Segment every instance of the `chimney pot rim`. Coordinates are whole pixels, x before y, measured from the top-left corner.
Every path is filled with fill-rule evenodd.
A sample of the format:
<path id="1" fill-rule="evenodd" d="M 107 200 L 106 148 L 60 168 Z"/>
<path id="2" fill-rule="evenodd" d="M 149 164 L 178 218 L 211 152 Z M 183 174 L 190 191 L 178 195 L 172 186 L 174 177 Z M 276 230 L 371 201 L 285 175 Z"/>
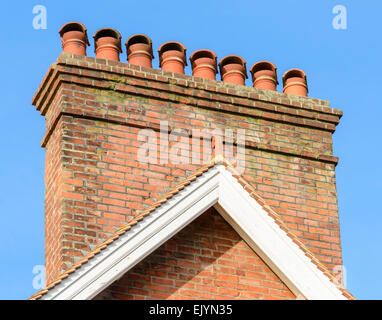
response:
<path id="1" fill-rule="evenodd" d="M 195 51 L 191 54 L 189 59 L 192 60 L 193 60 L 195 55 L 200 54 L 204 52 L 206 52 L 210 54 L 211 54 L 212 58 L 215 60 L 217 60 L 217 55 L 212 51 L 208 49 L 200 49 Z"/>
<path id="2" fill-rule="evenodd" d="M 97 40 L 98 40 L 105 37 L 110 37 L 115 38 L 118 42 L 117 46 L 120 53 L 122 53 L 121 42 L 122 35 L 115 29 L 111 28 L 101 28 L 95 32 L 93 36 L 95 43 L 95 52 L 97 48 Z M 111 33 L 114 35 L 108 35 L 110 34 L 104 35 L 101 34 L 104 33 Z"/>
<path id="3" fill-rule="evenodd" d="M 284 73 L 282 77 L 284 87 L 285 85 L 286 80 L 290 78 L 295 76 L 298 77 L 302 78 L 305 82 L 306 84 L 307 82 L 307 78 L 306 73 L 302 70 L 297 68 L 293 68 L 293 69 L 288 70 Z"/>
<path id="4" fill-rule="evenodd" d="M 152 58 L 154 58 L 154 56 L 152 46 L 152 39 L 146 35 L 144 34 L 134 34 L 127 39 L 125 43 L 125 45 L 128 56 L 131 51 L 129 51 L 129 49 L 132 45 L 139 44 L 144 44 L 149 46 L 149 53 L 150 53 Z M 146 39 L 147 43 L 141 42 L 137 42 L 132 44 L 129 42 L 136 38 L 142 38 Z"/>
<path id="5" fill-rule="evenodd" d="M 198 54 L 203 55 L 201 54 L 206 53 L 210 55 L 211 56 L 207 58 L 212 58 L 214 61 L 214 66 L 217 73 L 217 56 L 212 50 L 206 49 L 200 49 L 195 51 L 190 55 L 189 59 L 192 65 L 195 59 L 199 58 L 200 57 L 195 58 Z M 200 56 L 201 59 L 204 56 Z"/>
<path id="6" fill-rule="evenodd" d="M 117 40 L 121 40 L 122 38 L 121 34 L 115 29 L 111 28 L 101 28 L 94 33 L 93 38 L 96 40 L 104 36 L 101 35 L 100 37 L 100 33 L 105 32 L 106 30 L 106 32 L 110 31 L 115 34 Z"/>
<path id="7" fill-rule="evenodd" d="M 152 39 L 146 35 L 144 34 L 135 34 L 131 36 L 126 40 L 125 45 L 127 47 L 131 45 L 129 43 L 135 38 L 141 37 L 146 39 L 147 40 L 147 44 L 151 46 L 152 44 Z"/>
<path id="8" fill-rule="evenodd" d="M 246 79 L 248 79 L 246 64 L 246 61 L 241 56 L 237 55 L 227 55 L 221 59 L 218 65 L 220 70 L 220 73 L 222 73 L 222 66 L 223 68 L 225 64 L 226 65 L 227 60 L 233 59 L 231 60 L 236 60 L 238 64 L 241 64 L 243 68 L 243 72 L 245 76 Z"/>
<path id="9" fill-rule="evenodd" d="M 66 32 L 71 31 L 75 31 L 75 30 L 65 30 L 67 29 L 71 26 L 75 26 L 79 27 L 84 34 L 85 35 L 86 45 L 89 46 L 90 46 L 89 39 L 88 41 L 87 29 L 84 24 L 81 23 L 76 21 L 70 21 L 61 26 L 61 27 L 58 32 L 59 33 L 61 38 Z"/>
<path id="10" fill-rule="evenodd" d="M 267 69 L 267 70 L 271 70 L 276 72 L 277 70 L 277 68 L 275 64 L 269 61 L 263 60 L 264 61 L 259 61 L 253 64 L 250 69 L 250 73 L 253 74 L 253 73 L 263 69 L 256 70 L 256 67 L 263 65 L 267 65 L 271 67 L 271 69 Z"/>
<path id="11" fill-rule="evenodd" d="M 277 85 L 279 84 L 277 74 L 277 68 L 275 64 L 269 61 L 263 60 L 264 61 L 259 61 L 253 64 L 250 69 L 250 72 L 252 76 L 252 80 L 255 81 L 255 73 L 260 72 L 258 71 L 268 70 L 273 72 L 274 74 L 275 80 Z M 262 66 L 268 66 L 271 68 L 265 68 Z"/>
<path id="12" fill-rule="evenodd" d="M 180 49 L 180 50 L 173 49 L 180 52 L 184 54 L 183 61 L 185 66 L 187 66 L 186 50 L 187 50 L 185 46 L 181 43 L 176 41 L 168 41 L 164 43 L 158 48 L 158 51 L 160 63 L 159 64 L 161 68 L 162 62 L 162 55 L 166 46 L 175 45 L 176 47 Z"/>
<path id="13" fill-rule="evenodd" d="M 164 50 L 166 46 L 173 44 L 174 44 L 180 48 L 182 50 L 178 50 L 185 53 L 186 55 L 186 48 L 182 43 L 175 41 L 168 41 L 164 43 L 158 48 L 158 53 L 161 54 L 163 50 Z"/>

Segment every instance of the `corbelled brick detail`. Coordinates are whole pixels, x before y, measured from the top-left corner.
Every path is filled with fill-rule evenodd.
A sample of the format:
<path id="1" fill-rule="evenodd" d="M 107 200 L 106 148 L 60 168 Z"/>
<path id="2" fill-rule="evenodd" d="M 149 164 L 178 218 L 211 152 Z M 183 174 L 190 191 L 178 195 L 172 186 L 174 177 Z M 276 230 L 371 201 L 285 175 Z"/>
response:
<path id="1" fill-rule="evenodd" d="M 47 282 L 51 280 L 119 226 L 129 221 L 137 212 L 153 202 L 178 181 L 183 179 L 199 165 L 176 165 L 142 164 L 137 161 L 137 152 L 140 145 L 137 135 L 141 128 L 150 128 L 158 132 L 161 119 L 169 122 L 169 129 L 184 128 L 191 135 L 192 129 L 214 128 L 245 129 L 247 138 L 245 178 L 255 186 L 258 192 L 294 232 L 329 269 L 342 263 L 335 179 L 335 166 L 338 160 L 332 153 L 332 134 L 342 114 L 340 110 L 330 108 L 326 101 L 218 82 L 110 61 L 66 54 L 62 54 L 56 63 L 52 65 L 32 101 L 46 119 L 47 132 L 42 143 L 46 150 L 46 250 Z"/>
<path id="2" fill-rule="evenodd" d="M 95 299 L 122 299 L 126 300 L 155 299 L 210 299 L 295 299 L 294 295 L 240 237 L 215 209 L 212 208 L 184 229 L 112 285 L 98 295 Z"/>

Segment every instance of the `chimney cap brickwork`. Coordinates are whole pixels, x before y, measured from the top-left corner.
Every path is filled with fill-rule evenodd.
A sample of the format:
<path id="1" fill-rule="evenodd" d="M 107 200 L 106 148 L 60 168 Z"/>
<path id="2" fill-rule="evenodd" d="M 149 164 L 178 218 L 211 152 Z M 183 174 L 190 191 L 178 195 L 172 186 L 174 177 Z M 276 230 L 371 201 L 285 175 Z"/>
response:
<path id="1" fill-rule="evenodd" d="M 217 65 L 217 56 L 213 51 L 206 49 L 201 49 L 191 53 L 190 60 L 193 72 L 193 76 L 216 80 L 216 75 L 220 69 L 221 81 L 239 85 L 245 85 L 245 79 L 248 79 L 246 65 L 246 61 L 241 57 L 237 55 L 230 55 L 222 58 Z M 182 43 L 175 41 L 168 41 L 159 46 L 158 50 L 159 56 L 159 66 L 162 70 L 167 71 L 184 74 L 184 68 L 187 64 L 186 48 Z M 143 34 L 136 34 L 129 37 L 125 43 L 127 55 L 127 59 L 129 63 L 146 67 L 152 68 L 152 64 L 151 60 L 154 58 L 152 46 L 152 40 L 147 36 Z M 252 77 L 253 87 L 259 89 L 276 91 L 278 83 L 276 66 L 272 62 L 266 61 L 260 61 L 253 64 L 250 70 Z M 283 80 L 284 88 L 283 93 L 303 96 L 307 96 L 308 90 L 307 82 L 305 73 L 299 69 L 292 69 L 283 74 Z M 86 45 L 90 45 L 86 33 L 86 28 L 82 23 L 76 22 L 70 22 L 61 27 L 59 32 L 62 38 L 66 31 L 80 31 L 84 33 Z M 112 33 L 116 38 L 120 40 L 121 36 L 118 31 L 110 28 L 105 28 L 97 31 L 94 36 L 95 40 L 108 32 Z M 299 73 L 304 75 L 298 84 L 294 83 L 294 86 L 286 84 L 288 78 L 293 74 Z M 86 50 L 79 51 L 70 47 L 63 51 L 70 53 L 86 55 Z M 199 62 L 199 66 L 194 62 L 203 55 L 206 59 L 209 55 L 213 62 Z M 213 70 L 207 71 L 208 68 L 216 70 L 215 74 Z M 121 45 L 117 49 L 122 52 Z M 267 70 L 274 73 L 268 74 Z M 112 60 L 119 60 L 119 58 L 115 58 Z M 131 50 L 136 44 L 137 47 Z M 259 76 L 254 76 L 257 72 Z"/>

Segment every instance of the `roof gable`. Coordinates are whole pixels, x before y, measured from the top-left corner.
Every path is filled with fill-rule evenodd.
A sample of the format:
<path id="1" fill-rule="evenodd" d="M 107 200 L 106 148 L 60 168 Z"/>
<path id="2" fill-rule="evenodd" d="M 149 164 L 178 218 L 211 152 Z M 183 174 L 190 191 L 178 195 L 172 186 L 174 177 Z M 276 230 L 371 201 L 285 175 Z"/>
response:
<path id="1" fill-rule="evenodd" d="M 256 193 L 253 187 L 234 171 L 224 159 L 216 159 L 209 164 L 196 171 L 152 206 L 144 211 L 130 223 L 124 226 L 68 270 L 49 286 L 30 298 L 35 299 L 91 299 L 124 274 L 213 205 L 222 216 L 292 291 L 298 297 L 304 299 L 344 299 L 353 297 L 344 289 L 336 286 L 331 275 L 328 271 L 283 223 L 281 219 Z"/>
<path id="2" fill-rule="evenodd" d="M 109 300 L 120 299 L 124 300 L 139 299 L 149 300 L 156 299 L 176 300 L 185 299 L 205 299 L 209 300 L 222 299 L 236 299 L 293 300 L 297 298 L 290 290 L 218 212 L 212 207 L 205 212 L 173 237 L 94 298 L 96 300 Z"/>

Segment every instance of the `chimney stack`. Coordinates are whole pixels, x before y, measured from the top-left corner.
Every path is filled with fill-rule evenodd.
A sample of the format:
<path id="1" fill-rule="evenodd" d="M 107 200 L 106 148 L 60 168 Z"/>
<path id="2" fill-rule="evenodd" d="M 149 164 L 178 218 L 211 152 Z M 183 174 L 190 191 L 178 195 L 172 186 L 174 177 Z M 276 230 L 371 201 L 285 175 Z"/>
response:
<path id="1" fill-rule="evenodd" d="M 151 68 L 153 56 L 151 38 L 141 34 L 132 35 L 126 42 L 128 64 L 119 62 L 121 34 L 113 29 L 101 29 L 94 34 L 96 58 L 110 59 L 114 62 L 84 56 L 88 42 L 86 28 L 79 22 L 69 22 L 59 29 L 64 51 L 51 66 L 32 102 L 45 118 L 47 131 L 42 143 L 46 153 L 45 184 L 46 271 L 48 283 L 79 259 L 95 245 L 112 233 L 118 227 L 128 222 L 141 210 L 158 199 L 178 181 L 187 178 L 189 172 L 199 168 L 199 164 L 190 163 L 185 166 L 175 164 L 158 149 L 159 159 L 155 165 L 143 164 L 137 157 L 141 145 L 141 130 L 151 129 L 159 142 L 164 138 L 170 147 L 193 149 L 193 136 L 186 133 L 218 128 L 235 132 L 245 128 L 245 155 L 249 161 L 244 173 L 294 230 L 308 240 L 315 240 L 310 245 L 330 268 L 341 263 L 341 257 L 336 190 L 334 176 L 337 158 L 333 156 L 332 135 L 342 115 L 342 111 L 330 108 L 329 102 L 305 97 L 308 91 L 305 73 L 298 69 L 290 70 L 283 75 L 284 93 L 276 92 L 277 72 L 275 65 L 266 61 L 256 62 L 250 69 L 255 88 L 267 89 L 266 92 L 243 86 L 247 77 L 246 61 L 238 55 L 225 56 L 219 63 L 222 82 L 204 80 L 214 79 L 217 72 L 217 58 L 215 53 L 206 49 L 198 50 L 190 55 L 193 76 L 183 74 L 186 63 L 186 47 L 178 42 L 166 42 L 159 47 L 160 68 L 171 73 L 151 69 L 139 70 L 135 65 Z M 168 133 L 184 128 L 180 141 L 169 141 Z M 226 136 L 223 143 L 237 149 L 240 140 L 234 136 L 231 143 Z M 168 123 L 164 131 L 160 125 L 164 119 Z"/>

